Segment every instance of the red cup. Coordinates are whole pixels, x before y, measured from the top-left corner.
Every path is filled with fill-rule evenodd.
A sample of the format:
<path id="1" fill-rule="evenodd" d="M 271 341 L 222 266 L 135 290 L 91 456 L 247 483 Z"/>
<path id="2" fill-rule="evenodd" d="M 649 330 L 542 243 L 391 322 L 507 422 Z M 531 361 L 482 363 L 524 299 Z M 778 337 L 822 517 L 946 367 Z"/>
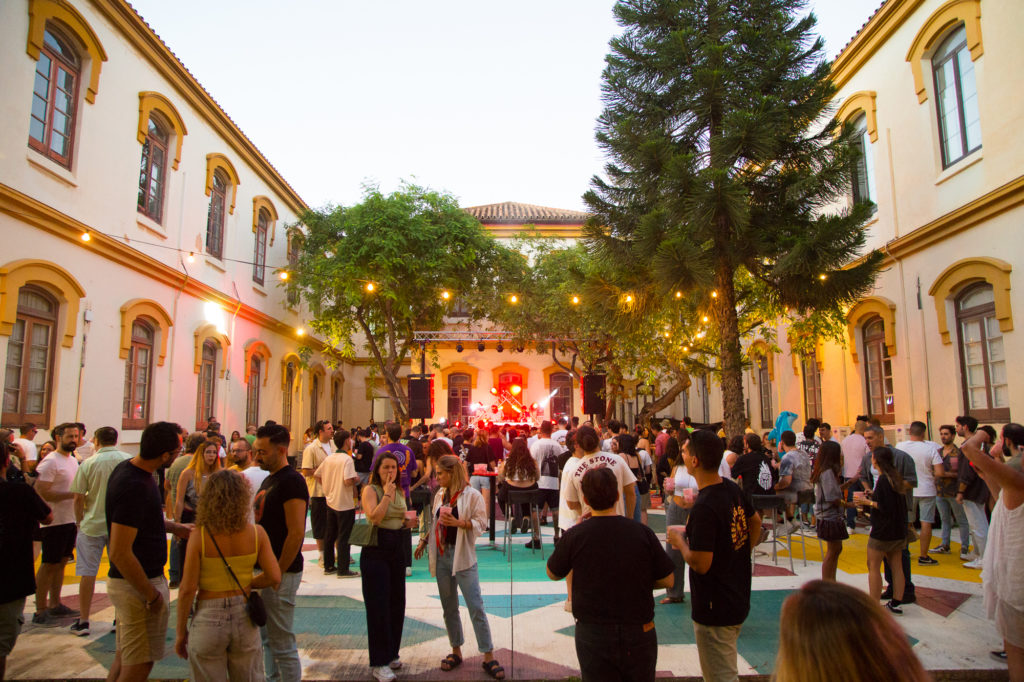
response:
<path id="1" fill-rule="evenodd" d="M 694 490 L 688 487 L 683 489 L 683 497 L 687 504 L 693 504 L 695 497 Z"/>

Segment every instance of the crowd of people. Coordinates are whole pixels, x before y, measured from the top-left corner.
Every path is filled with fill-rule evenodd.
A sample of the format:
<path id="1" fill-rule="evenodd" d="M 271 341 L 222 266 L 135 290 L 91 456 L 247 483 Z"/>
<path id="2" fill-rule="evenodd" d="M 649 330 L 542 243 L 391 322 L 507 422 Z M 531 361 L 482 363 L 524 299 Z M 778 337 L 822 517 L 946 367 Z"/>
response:
<path id="1" fill-rule="evenodd" d="M 653 679 L 657 656 L 653 592 L 664 588 L 660 604 L 684 603 L 689 572 L 690 609 L 703 676 L 709 680 L 737 679 L 737 640 L 750 608 L 752 555 L 760 543 L 804 528 L 827 544 L 820 577 L 790 597 L 783 606 L 777 680 L 822 679 L 840 661 L 864 680 L 885 677 L 884 665 L 908 679 L 927 679 L 891 617 L 915 601 L 910 548 L 917 543 L 917 566 L 935 566 L 933 555 L 950 553 L 954 520 L 965 568 L 982 568 L 987 613 L 998 625 L 1012 679 L 1024 679 L 1024 583 L 1014 578 L 1024 562 L 1023 425 L 1007 424 L 1000 434 L 967 415 L 939 428 L 941 444 L 928 440 L 926 424 L 913 421 L 905 439 L 890 447 L 881 426 L 862 416 L 841 441 L 827 424 L 810 418 L 798 434 L 791 427 L 796 415 L 784 411 L 771 432 L 725 438 L 724 432 L 666 420 L 632 428 L 613 420 L 596 426 L 576 419 L 530 425 L 487 425 L 466 429 L 388 424 L 352 429 L 321 419 L 296 443 L 286 428 L 272 421 L 224 436 L 214 419 L 199 433 L 162 421 L 145 428 L 136 456 L 119 450 L 117 429 L 102 426 L 88 438 L 84 424 L 62 423 L 39 445 L 34 425 L 0 435 L 0 545 L 9 559 L 0 570 L 0 674 L 17 637 L 27 597 L 35 594 L 34 626 L 53 627 L 72 616 L 71 634 L 89 635 L 93 592 L 104 548 L 110 561 L 106 592 L 115 610 L 117 649 L 110 680 L 145 679 L 163 652 L 171 589 L 178 589 L 174 650 L 189 661 L 193 679 L 300 680 L 301 670 L 293 614 L 305 563 L 301 551 L 309 518 L 322 574 L 361 580 L 373 677 L 391 681 L 402 667 L 400 653 L 405 611 L 405 581 L 424 554 L 436 582 L 451 651 L 439 665 L 446 672 L 462 665 L 464 638 L 457 594 L 462 593 L 488 676 L 503 680 L 481 594 L 475 541 L 488 530 L 492 491 L 504 511 L 507 531 L 528 534 L 527 548 L 540 547 L 542 525 L 553 525 L 555 545 L 546 566 L 551 579 L 567 579 L 566 609 L 574 614 L 577 653 L 584 679 Z M 843 542 L 854 532 L 867 533 L 868 593 L 835 583 Z M 831 649 L 889 636 L 892 656 L 816 657 L 812 665 L 800 632 Z M 64 568 L 72 558 L 80 578 L 78 610 L 61 603 Z M 653 491 L 664 501 L 667 531 L 664 546 L 646 524 Z M 512 504 L 515 491 L 534 491 L 530 505 Z M 776 508 L 782 511 L 774 529 L 765 522 Z M 937 511 L 941 528 L 939 544 L 932 546 Z M 357 568 L 350 548 L 360 546 Z"/>

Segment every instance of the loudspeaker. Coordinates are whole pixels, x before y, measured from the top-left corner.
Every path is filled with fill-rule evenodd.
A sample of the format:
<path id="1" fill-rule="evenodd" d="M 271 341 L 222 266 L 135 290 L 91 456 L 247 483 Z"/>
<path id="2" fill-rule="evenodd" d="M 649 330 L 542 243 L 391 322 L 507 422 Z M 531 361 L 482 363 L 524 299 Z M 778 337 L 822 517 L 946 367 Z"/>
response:
<path id="1" fill-rule="evenodd" d="M 433 415 L 433 377 L 428 378 L 410 378 L 408 382 L 409 404 L 409 419 L 431 419 Z"/>
<path id="2" fill-rule="evenodd" d="M 605 410 L 604 396 L 605 390 L 605 375 L 601 374 L 588 374 L 583 376 L 582 386 L 583 394 L 583 413 L 589 415 L 604 414 Z"/>

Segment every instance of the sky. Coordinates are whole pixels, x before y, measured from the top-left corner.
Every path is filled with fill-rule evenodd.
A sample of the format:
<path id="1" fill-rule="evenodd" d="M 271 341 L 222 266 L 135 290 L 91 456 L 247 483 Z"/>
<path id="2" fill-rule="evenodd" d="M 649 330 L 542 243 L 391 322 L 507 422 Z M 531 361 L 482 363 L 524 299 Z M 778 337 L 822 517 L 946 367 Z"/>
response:
<path id="1" fill-rule="evenodd" d="M 612 15 L 613 0 L 374 0 L 258 0 L 214 2 L 207 0 L 130 0 L 135 8 L 228 114 L 311 207 L 358 203 L 367 185 L 391 192 L 404 181 L 452 193 L 463 207 L 509 201 L 580 210 L 592 176 L 601 172 L 605 160 L 594 139 L 595 122 L 601 110 L 601 75 L 609 39 L 620 31 Z M 810 0 L 829 59 L 836 55 L 880 4 L 880 0 Z"/>

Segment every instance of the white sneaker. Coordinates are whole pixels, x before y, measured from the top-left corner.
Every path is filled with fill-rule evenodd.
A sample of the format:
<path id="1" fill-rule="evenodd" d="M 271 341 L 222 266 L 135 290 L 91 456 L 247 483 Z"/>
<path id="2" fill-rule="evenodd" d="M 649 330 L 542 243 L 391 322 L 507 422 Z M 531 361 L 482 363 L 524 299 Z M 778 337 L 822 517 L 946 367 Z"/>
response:
<path id="1" fill-rule="evenodd" d="M 983 559 L 979 558 L 964 564 L 963 565 L 964 568 L 973 569 L 983 569 Z"/>
<path id="2" fill-rule="evenodd" d="M 374 678 L 380 682 L 390 682 L 396 679 L 396 676 L 389 666 L 381 666 L 372 668 L 372 674 Z"/>
<path id="3" fill-rule="evenodd" d="M 388 667 L 392 670 L 398 670 L 402 668 L 403 664 L 399 657 L 390 662 Z"/>
<path id="4" fill-rule="evenodd" d="M 405 572 L 406 577 L 411 577 L 412 575 L 412 568 L 410 567 L 406 567 Z"/>

